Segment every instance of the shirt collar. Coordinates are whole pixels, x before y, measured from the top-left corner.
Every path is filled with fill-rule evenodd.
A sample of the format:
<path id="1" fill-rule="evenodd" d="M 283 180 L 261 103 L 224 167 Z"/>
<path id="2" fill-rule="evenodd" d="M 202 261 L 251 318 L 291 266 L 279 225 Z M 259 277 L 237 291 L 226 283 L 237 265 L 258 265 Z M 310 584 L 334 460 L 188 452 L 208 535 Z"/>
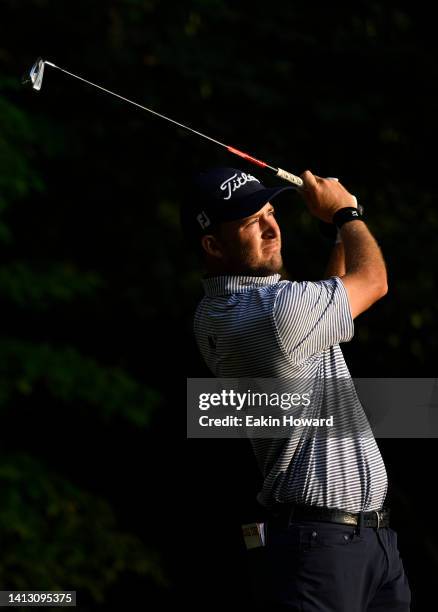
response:
<path id="1" fill-rule="evenodd" d="M 211 297 L 249 291 L 255 288 L 276 284 L 279 280 L 281 276 L 280 274 L 274 274 L 269 276 L 244 276 L 236 275 L 218 276 L 202 279 L 202 283 L 205 291 L 206 296 Z"/>

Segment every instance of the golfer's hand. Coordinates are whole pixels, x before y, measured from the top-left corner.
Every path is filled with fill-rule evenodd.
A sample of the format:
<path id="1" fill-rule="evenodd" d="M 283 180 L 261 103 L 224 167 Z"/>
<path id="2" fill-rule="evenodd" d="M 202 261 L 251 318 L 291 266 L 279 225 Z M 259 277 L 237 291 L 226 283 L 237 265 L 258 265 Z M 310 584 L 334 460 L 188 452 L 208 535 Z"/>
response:
<path id="1" fill-rule="evenodd" d="M 300 192 L 304 199 L 311 214 L 321 220 L 328 223 L 332 223 L 333 216 L 337 210 L 346 207 L 357 207 L 357 201 L 354 195 L 350 194 L 340 182 L 332 179 L 322 178 L 312 174 L 308 169 L 301 176 L 303 183 L 303 188 Z"/>

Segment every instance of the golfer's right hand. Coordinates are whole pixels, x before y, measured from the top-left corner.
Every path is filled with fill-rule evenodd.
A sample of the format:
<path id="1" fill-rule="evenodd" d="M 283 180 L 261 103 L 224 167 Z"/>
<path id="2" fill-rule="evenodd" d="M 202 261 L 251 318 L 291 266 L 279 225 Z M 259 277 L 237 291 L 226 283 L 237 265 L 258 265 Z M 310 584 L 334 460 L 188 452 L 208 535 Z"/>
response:
<path id="1" fill-rule="evenodd" d="M 321 220 L 328 223 L 332 223 L 333 216 L 337 210 L 346 207 L 357 207 L 357 201 L 355 197 L 345 189 L 340 182 L 336 180 L 318 177 L 307 170 L 300 175 L 303 181 L 303 188 L 300 192 L 306 203 L 311 214 Z"/>

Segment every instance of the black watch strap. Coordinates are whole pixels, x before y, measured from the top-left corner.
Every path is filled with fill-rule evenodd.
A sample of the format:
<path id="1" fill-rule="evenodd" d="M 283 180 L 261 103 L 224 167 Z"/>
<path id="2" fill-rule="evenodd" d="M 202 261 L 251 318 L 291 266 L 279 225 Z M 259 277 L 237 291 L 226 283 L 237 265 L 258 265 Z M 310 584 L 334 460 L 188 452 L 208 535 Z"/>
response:
<path id="1" fill-rule="evenodd" d="M 345 207 L 338 210 L 333 216 L 333 222 L 339 230 L 344 223 L 351 221 L 358 220 L 363 220 L 363 216 L 359 210 L 355 207 Z"/>

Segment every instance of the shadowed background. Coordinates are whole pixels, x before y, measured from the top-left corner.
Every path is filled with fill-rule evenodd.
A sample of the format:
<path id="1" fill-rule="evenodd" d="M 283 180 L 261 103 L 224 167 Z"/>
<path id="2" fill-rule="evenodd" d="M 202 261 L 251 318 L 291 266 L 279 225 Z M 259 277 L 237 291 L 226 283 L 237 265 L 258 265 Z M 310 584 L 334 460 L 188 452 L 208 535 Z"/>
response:
<path id="1" fill-rule="evenodd" d="M 438 256 L 435 160 L 428 147 L 436 130 L 437 76 L 434 26 L 428 14 L 399 3 L 358 3 L 348 9 L 299 1 L 281 2 L 206 0 L 161 3 L 155 0 L 123 0 L 102 2 L 35 0 L 17 3 L 5 0 L 0 5 L 0 293 L 1 308 L 0 377 L 1 444 L 0 467 L 0 589 L 76 589 L 82 610 L 123 604 L 155 606 L 186 601 L 191 607 L 238 605 L 245 609 L 246 577 L 239 523 L 251 520 L 260 481 L 250 447 L 240 440 L 185 440 L 185 377 L 208 376 L 191 335 L 191 316 L 201 293 L 197 263 L 182 243 L 177 217 L 182 183 L 189 172 L 215 165 L 242 167 L 273 186 L 278 181 L 213 145 L 46 67 L 42 92 L 23 90 L 19 78 L 39 56 L 297 175 L 308 168 L 320 176 L 337 176 L 365 207 L 369 224 L 383 249 L 389 272 L 389 295 L 356 320 L 355 339 L 343 349 L 353 377 L 433 377 L 436 373 L 436 263 Z M 427 529 L 437 440 L 377 440 L 391 480 L 388 498 L 413 596 L 413 610 L 424 610 L 438 566 L 438 537 Z M 297 194 L 278 200 L 286 266 L 290 279 L 320 279 L 330 250 Z"/>

